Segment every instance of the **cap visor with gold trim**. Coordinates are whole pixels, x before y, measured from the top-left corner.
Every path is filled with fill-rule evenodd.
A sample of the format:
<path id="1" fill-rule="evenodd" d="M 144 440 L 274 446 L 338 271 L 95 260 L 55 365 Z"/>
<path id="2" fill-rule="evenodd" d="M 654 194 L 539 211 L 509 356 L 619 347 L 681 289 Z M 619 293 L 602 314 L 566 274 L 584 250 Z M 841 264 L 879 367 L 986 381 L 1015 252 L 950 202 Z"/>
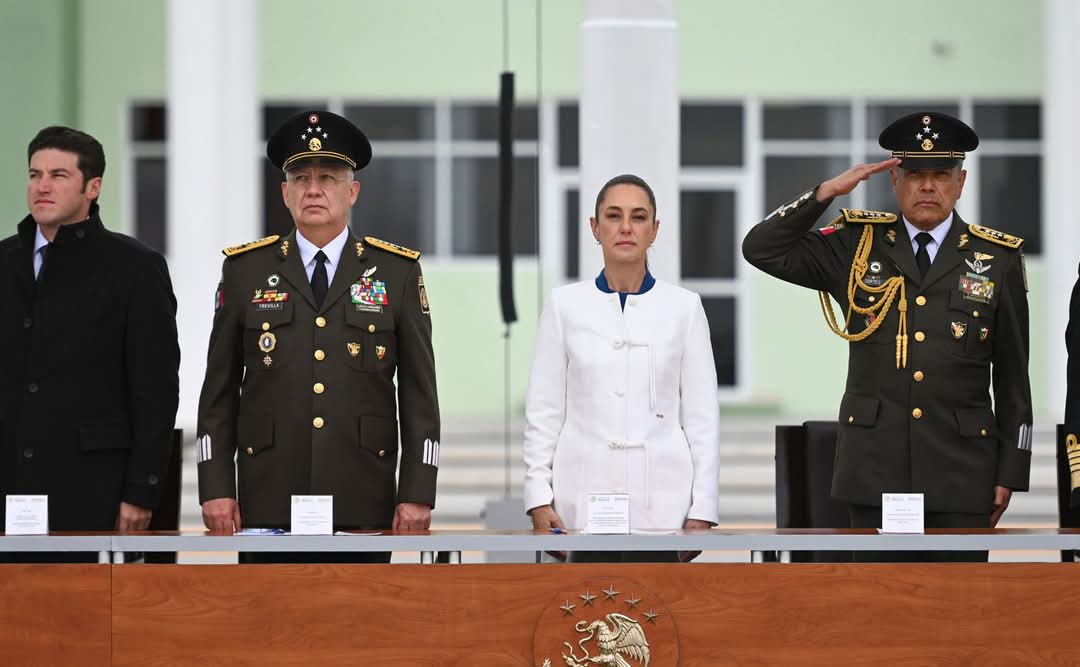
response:
<path id="1" fill-rule="evenodd" d="M 299 113 L 287 120 L 275 130 L 268 140 L 266 150 L 268 159 L 282 171 L 308 164 L 323 164 L 349 167 L 354 170 L 362 169 L 369 163 L 372 156 L 371 145 L 364 133 L 347 119 L 327 111 L 313 110 Z"/>
<path id="2" fill-rule="evenodd" d="M 891 152 L 892 157 L 901 159 L 900 167 L 909 170 L 947 169 L 960 165 L 968 152 L 974 150 L 980 141 L 974 130 L 961 120 L 940 112 L 917 112 L 899 118 L 886 127 L 879 136 L 879 144 Z"/>

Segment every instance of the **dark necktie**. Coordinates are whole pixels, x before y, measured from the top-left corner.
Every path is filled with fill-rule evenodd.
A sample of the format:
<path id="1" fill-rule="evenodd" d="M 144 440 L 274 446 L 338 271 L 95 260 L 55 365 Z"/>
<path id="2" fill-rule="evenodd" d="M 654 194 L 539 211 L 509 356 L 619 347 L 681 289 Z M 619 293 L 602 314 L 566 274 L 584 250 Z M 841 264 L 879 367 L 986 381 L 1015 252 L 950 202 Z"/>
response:
<path id="1" fill-rule="evenodd" d="M 916 254 L 916 262 L 922 278 L 926 276 L 931 264 L 931 260 L 927 248 L 928 244 L 934 239 L 928 232 L 920 232 L 915 237 L 915 241 L 919 244 L 919 248 Z"/>
<path id="2" fill-rule="evenodd" d="M 39 249 L 38 251 L 41 257 L 41 263 L 36 276 L 36 281 L 40 282 L 45 270 L 48 251 L 51 245 L 52 244 L 46 244 Z"/>
<path id="3" fill-rule="evenodd" d="M 317 307 L 321 308 L 326 296 L 328 289 L 328 277 L 325 263 L 329 260 L 322 250 L 319 250 L 315 256 L 316 264 L 312 275 L 311 286 Z"/>

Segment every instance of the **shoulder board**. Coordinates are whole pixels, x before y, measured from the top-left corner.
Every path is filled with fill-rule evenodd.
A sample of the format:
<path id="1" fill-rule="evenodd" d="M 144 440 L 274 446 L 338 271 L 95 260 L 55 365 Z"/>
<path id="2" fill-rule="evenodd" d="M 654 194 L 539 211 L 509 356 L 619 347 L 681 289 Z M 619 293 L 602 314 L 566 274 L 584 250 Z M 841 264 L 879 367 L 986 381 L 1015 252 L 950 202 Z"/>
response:
<path id="1" fill-rule="evenodd" d="M 841 211 L 844 221 L 850 223 L 891 223 L 896 222 L 897 218 L 896 214 L 887 212 L 852 209 L 842 208 Z"/>
<path id="2" fill-rule="evenodd" d="M 278 234 L 263 238 L 244 244 L 226 247 L 221 251 L 228 257 L 232 257 L 252 250 L 270 245 L 276 242 L 280 237 Z"/>
<path id="3" fill-rule="evenodd" d="M 412 260 L 417 260 L 421 254 L 419 251 L 414 250 L 389 242 L 368 236 L 363 238 L 366 243 L 377 248 L 405 257 Z"/>
<path id="4" fill-rule="evenodd" d="M 994 229 L 973 224 L 969 224 L 968 227 L 970 232 L 974 235 L 985 240 L 1004 246 L 1015 249 L 1019 248 L 1023 243 L 1023 239 Z"/>

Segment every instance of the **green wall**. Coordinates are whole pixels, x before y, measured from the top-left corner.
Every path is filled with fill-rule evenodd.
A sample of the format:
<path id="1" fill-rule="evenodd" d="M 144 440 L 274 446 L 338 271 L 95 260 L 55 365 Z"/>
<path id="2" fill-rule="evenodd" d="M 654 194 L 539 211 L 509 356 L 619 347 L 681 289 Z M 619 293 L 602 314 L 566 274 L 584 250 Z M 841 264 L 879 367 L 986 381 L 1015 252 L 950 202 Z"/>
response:
<path id="1" fill-rule="evenodd" d="M 915 6 L 880 0 L 759 0 L 749 3 L 708 0 L 676 0 L 680 37 L 680 86 L 684 97 L 842 98 L 857 95 L 914 99 L 945 96 L 1030 97 L 1041 93 L 1042 5 L 1001 0 L 953 0 Z M 75 124 L 100 138 L 110 161 L 102 201 L 106 221 L 116 229 L 131 227 L 121 208 L 126 104 L 135 98 L 161 99 L 167 94 L 165 0 L 0 0 L 0 90 L 5 90 L 0 141 L 0 206 L 9 232 L 25 213 L 25 145 L 38 128 L 56 122 Z M 258 5 L 261 40 L 259 87 L 266 99 L 321 97 L 427 99 L 437 96 L 494 99 L 503 59 L 502 0 L 331 0 L 318 3 L 265 0 Z M 753 320 L 752 400 L 798 414 L 830 415 L 836 410 L 846 368 L 846 344 L 827 331 L 814 294 L 755 274 L 751 280 Z M 503 390 L 503 329 L 497 311 L 495 265 L 442 261 L 424 264 L 433 310 L 441 400 L 446 415 L 501 414 Z M 584 3 L 576 0 L 542 1 L 541 90 L 545 97 L 577 97 L 579 90 L 579 56 Z M 517 274 L 520 321 L 514 328 L 511 371 L 513 404 L 520 412 L 535 327 L 538 272 L 521 262 Z M 536 5 L 530 0 L 510 0 L 510 68 L 517 72 L 518 98 L 527 99 L 537 91 Z M 1032 330 L 1038 332 L 1045 306 L 1038 297 L 1044 274 L 1037 262 L 1031 262 Z M 1044 405 L 1042 348 L 1036 332 L 1032 368 L 1037 405 Z"/>

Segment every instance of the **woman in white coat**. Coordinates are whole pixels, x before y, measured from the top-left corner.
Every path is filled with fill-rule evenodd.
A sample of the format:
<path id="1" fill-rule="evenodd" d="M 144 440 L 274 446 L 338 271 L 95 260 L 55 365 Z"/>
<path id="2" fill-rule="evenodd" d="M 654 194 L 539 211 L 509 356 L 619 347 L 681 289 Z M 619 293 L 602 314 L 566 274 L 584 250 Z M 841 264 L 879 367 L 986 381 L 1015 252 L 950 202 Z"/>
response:
<path id="1" fill-rule="evenodd" d="M 655 278 L 648 271 L 646 256 L 660 229 L 652 189 L 635 175 L 613 177 L 600 191 L 590 226 L 604 256 L 604 268 L 597 278 L 553 289 L 540 321 L 526 400 L 524 501 L 535 529 L 584 529 L 586 496 L 595 493 L 628 493 L 631 530 L 707 529 L 718 522 L 718 416 L 717 383 L 708 324 L 699 295 Z M 657 553 L 605 554 L 604 560 L 656 560 Z M 574 560 L 587 559 L 588 552 L 578 552 Z M 697 554 L 680 554 L 685 561 Z M 659 558 L 675 560 L 674 553 Z"/>

